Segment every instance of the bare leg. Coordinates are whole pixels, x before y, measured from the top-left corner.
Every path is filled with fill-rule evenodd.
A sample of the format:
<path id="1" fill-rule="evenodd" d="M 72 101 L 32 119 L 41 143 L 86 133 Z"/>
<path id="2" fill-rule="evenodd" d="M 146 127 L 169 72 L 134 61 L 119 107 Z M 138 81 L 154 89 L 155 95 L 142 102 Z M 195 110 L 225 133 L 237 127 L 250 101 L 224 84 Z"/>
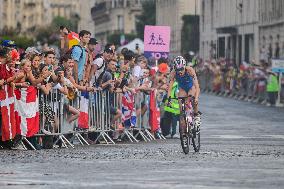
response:
<path id="1" fill-rule="evenodd" d="M 68 109 L 71 113 L 73 115 L 69 117 L 71 118 L 67 118 L 69 119 L 67 121 L 70 123 L 77 119 L 78 119 L 80 112 L 78 110 L 71 106 L 69 106 Z"/>
<path id="2" fill-rule="evenodd" d="M 122 115 L 122 112 L 121 111 L 117 109 L 117 111 L 113 118 L 112 123 L 111 124 L 115 123 L 115 121 L 119 119 Z"/>
<path id="3" fill-rule="evenodd" d="M 196 87 L 195 89 L 194 85 L 188 93 L 188 95 L 196 96 Z M 192 105 L 193 107 L 194 113 L 197 114 L 198 112 L 198 103 L 197 103 L 194 101 Z"/>
<path id="4" fill-rule="evenodd" d="M 182 104 L 180 99 L 179 101 L 179 105 L 181 114 L 180 115 L 180 125 L 179 123 L 180 127 L 180 131 L 181 133 L 185 133 L 185 122 L 184 118 L 182 114 Z M 179 97 L 186 97 L 187 95 L 187 94 L 183 89 L 179 88 L 178 98 Z"/>

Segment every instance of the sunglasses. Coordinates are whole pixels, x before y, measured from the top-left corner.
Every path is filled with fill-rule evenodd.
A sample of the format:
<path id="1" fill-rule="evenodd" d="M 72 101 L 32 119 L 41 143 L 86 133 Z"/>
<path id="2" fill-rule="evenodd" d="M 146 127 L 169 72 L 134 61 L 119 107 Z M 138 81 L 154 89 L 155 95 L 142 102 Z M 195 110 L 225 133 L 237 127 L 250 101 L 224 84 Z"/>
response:
<path id="1" fill-rule="evenodd" d="M 180 72 L 184 71 L 184 68 L 180 68 L 176 69 L 176 72 Z"/>

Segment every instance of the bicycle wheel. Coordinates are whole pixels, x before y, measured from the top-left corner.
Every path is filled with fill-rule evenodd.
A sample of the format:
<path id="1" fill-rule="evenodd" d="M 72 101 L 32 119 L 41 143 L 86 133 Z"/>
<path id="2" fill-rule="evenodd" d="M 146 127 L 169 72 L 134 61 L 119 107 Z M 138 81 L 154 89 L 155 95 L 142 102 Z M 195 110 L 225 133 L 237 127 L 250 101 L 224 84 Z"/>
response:
<path id="1" fill-rule="evenodd" d="M 200 146 L 200 131 L 197 132 L 195 128 L 193 129 L 192 130 L 193 134 L 192 141 L 193 147 L 195 152 L 199 152 L 201 144 Z"/>
<path id="2" fill-rule="evenodd" d="M 188 134 L 183 134 L 182 131 L 183 131 L 181 127 L 181 124 L 180 126 L 180 139 L 182 148 L 184 153 L 187 154 L 189 153 L 189 150 L 190 142 Z M 183 117 L 184 121 L 185 121 L 185 120 Z"/>

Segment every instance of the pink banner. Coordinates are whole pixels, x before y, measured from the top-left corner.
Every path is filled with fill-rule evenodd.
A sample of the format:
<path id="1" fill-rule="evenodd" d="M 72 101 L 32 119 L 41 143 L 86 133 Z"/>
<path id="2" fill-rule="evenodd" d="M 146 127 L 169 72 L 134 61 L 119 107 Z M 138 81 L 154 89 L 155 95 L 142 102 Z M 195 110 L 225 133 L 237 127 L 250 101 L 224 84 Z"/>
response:
<path id="1" fill-rule="evenodd" d="M 169 52 L 170 42 L 170 27 L 168 26 L 150 26 L 146 25 L 144 31 L 144 51 L 159 52 Z"/>

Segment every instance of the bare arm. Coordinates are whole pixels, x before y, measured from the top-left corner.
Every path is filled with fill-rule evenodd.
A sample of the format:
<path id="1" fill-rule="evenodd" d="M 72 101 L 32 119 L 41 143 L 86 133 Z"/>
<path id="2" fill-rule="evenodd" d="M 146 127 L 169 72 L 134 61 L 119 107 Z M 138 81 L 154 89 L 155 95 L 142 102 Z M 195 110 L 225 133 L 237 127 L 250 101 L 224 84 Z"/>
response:
<path id="1" fill-rule="evenodd" d="M 68 95 L 68 90 L 66 86 L 64 84 L 64 86 L 58 89 L 62 94 L 67 95 Z"/>
<path id="2" fill-rule="evenodd" d="M 76 83 L 73 77 L 70 77 L 68 78 L 74 87 L 81 91 L 92 91 L 95 89 L 93 87 L 83 86 Z"/>
<path id="3" fill-rule="evenodd" d="M 174 71 L 172 71 L 170 77 L 170 81 L 168 91 L 168 95 L 166 96 L 170 97 L 173 85 L 175 81 L 175 75 Z"/>
<path id="4" fill-rule="evenodd" d="M 89 80 L 90 82 L 93 75 L 94 75 L 97 70 L 97 68 L 98 68 L 96 64 L 94 64 L 91 66 L 91 70 L 89 76 Z"/>
<path id="5" fill-rule="evenodd" d="M 37 79 L 33 76 L 32 72 L 29 72 L 27 76 L 32 85 L 35 86 L 43 81 L 43 76 L 41 76 Z"/>
<path id="6" fill-rule="evenodd" d="M 78 62 L 74 60 L 75 61 L 74 68 L 74 73 L 75 81 L 78 81 Z"/>
<path id="7" fill-rule="evenodd" d="M 200 88 L 196 74 L 195 70 L 193 68 L 189 67 L 188 70 L 189 74 L 192 76 L 193 80 L 193 84 L 196 90 L 195 93 L 195 97 L 196 101 L 198 101 L 200 93 Z"/>
<path id="8" fill-rule="evenodd" d="M 47 85 L 40 85 L 39 87 L 45 95 L 48 95 L 50 91 L 52 88 L 51 84 L 49 83 L 45 84 Z"/>

